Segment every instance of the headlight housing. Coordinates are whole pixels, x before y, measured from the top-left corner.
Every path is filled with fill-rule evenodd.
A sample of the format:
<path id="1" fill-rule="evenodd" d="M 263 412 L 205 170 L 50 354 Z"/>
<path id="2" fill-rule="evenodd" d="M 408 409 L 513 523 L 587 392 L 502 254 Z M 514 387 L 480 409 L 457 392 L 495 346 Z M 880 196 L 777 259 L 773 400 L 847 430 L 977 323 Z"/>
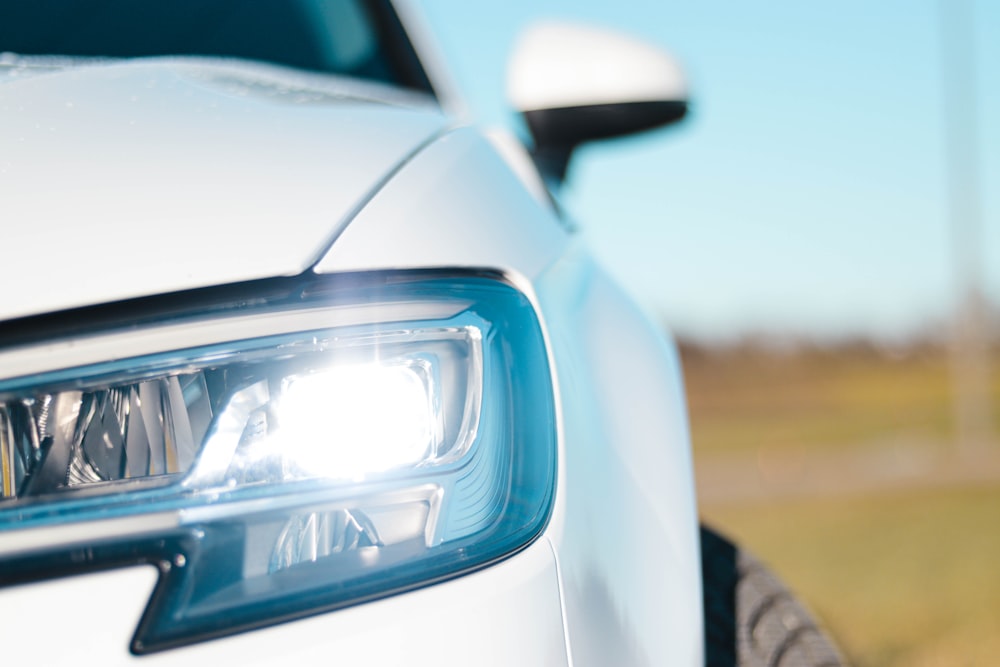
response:
<path id="1" fill-rule="evenodd" d="M 51 341 L 0 352 L 0 361 L 17 359 L 16 376 L 0 379 L 0 537 L 2 584 L 151 562 L 162 576 L 133 639 L 132 651 L 144 653 L 342 607 L 460 575 L 514 553 L 538 536 L 547 519 L 554 490 L 555 426 L 551 382 L 541 330 L 529 301 L 496 277 L 393 273 L 349 277 L 313 278 L 270 291 L 257 284 L 252 301 L 236 292 L 194 308 L 198 315 L 172 314 L 164 324 L 157 300 L 139 303 L 141 327 L 97 332 L 70 342 Z M 83 361 L 64 367 L 60 355 Z M 132 348 L 120 358 L 121 343 Z"/>

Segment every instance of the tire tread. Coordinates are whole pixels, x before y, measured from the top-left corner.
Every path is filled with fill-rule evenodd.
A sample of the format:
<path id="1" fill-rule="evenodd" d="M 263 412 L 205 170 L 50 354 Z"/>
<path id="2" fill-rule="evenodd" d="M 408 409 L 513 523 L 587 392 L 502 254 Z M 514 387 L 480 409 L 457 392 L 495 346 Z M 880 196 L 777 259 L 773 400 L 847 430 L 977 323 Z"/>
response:
<path id="1" fill-rule="evenodd" d="M 709 527 L 702 526 L 701 531 L 706 650 L 706 666 L 711 667 L 842 667 L 846 664 L 834 644 L 817 624 L 810 613 L 781 581 L 760 561 Z"/>

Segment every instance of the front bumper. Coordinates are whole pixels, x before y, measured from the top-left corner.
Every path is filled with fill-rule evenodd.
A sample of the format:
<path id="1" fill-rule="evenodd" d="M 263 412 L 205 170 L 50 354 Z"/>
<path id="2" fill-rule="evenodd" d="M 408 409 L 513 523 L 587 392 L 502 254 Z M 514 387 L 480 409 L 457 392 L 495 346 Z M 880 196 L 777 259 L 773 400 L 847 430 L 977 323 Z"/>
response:
<path id="1" fill-rule="evenodd" d="M 158 575 L 153 567 L 132 568 L 0 589 L 0 619 L 6 656 L 41 665 L 91 664 L 112 667 L 123 665 L 239 665 L 243 667 L 306 664 L 399 665 L 445 667 L 453 665 L 552 667 L 568 664 L 556 560 L 549 540 L 543 536 L 521 553 L 484 570 L 412 592 L 286 624 L 141 657 L 129 654 L 128 645 Z"/>

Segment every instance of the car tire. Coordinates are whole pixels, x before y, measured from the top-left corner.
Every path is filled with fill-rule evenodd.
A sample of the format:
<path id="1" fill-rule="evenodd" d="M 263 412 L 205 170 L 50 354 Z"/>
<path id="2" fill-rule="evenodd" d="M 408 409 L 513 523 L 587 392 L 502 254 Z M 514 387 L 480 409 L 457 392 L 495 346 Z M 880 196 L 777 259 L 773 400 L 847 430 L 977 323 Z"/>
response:
<path id="1" fill-rule="evenodd" d="M 701 538 L 706 654 L 706 667 L 840 667 L 845 664 L 834 644 L 819 627 L 805 608 L 779 579 L 756 558 L 710 528 L 701 526 Z"/>

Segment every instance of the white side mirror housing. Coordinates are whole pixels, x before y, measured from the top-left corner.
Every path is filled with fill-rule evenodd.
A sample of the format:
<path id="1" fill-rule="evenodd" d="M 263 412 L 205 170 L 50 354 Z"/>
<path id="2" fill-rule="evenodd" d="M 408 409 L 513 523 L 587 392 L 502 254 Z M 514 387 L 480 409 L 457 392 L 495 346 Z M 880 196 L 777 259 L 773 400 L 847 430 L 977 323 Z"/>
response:
<path id="1" fill-rule="evenodd" d="M 570 154 L 575 147 L 588 141 L 625 135 L 677 122 L 685 116 L 688 108 L 688 91 L 682 70 L 672 56 L 660 49 L 613 31 L 573 24 L 548 22 L 533 25 L 519 37 L 508 66 L 507 95 L 514 108 L 524 115 L 535 142 L 536 162 L 552 176 L 563 179 Z"/>

